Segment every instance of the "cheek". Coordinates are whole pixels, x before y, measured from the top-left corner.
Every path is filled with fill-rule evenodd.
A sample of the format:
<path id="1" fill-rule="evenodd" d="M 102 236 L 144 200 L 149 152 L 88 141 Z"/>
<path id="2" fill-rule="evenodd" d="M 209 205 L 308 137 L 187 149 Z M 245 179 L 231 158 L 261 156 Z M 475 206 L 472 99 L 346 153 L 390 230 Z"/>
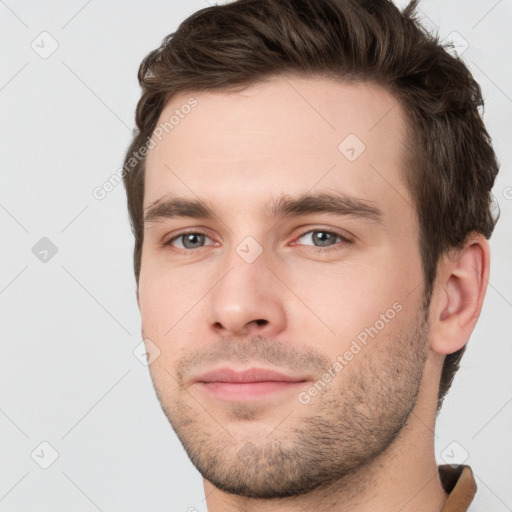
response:
<path id="1" fill-rule="evenodd" d="M 202 274 L 198 273 L 196 265 L 185 265 L 179 268 L 170 268 L 161 261 L 149 258 L 142 264 L 139 282 L 139 295 L 141 319 L 144 335 L 159 344 L 163 354 L 169 347 L 174 351 L 180 351 L 182 345 L 186 346 L 193 334 L 204 327 L 204 314 L 209 296 L 207 293 L 218 279 L 218 272 L 213 268 L 205 268 Z"/>
<path id="2" fill-rule="evenodd" d="M 318 266 L 311 266 L 299 274 L 290 272 L 287 278 L 291 288 L 304 303 L 292 299 L 291 321 L 296 323 L 290 327 L 293 331 L 297 325 L 305 333 L 316 334 L 309 340 L 321 350 L 330 352 L 334 356 L 347 347 L 359 334 L 379 332 L 379 338 L 384 339 L 380 332 L 391 333 L 396 318 L 405 316 L 406 304 L 419 304 L 422 278 L 418 261 L 413 258 L 401 261 L 394 255 L 381 253 L 379 257 L 337 266 L 327 264 L 324 269 Z"/>
<path id="3" fill-rule="evenodd" d="M 143 276 L 141 272 L 141 278 L 139 282 L 139 291 L 142 331 L 144 338 L 148 339 L 158 347 L 158 357 L 150 366 L 151 376 L 156 385 L 158 382 L 162 389 L 170 390 L 175 383 L 166 370 L 172 371 L 174 361 L 182 355 L 187 345 L 187 340 L 183 336 L 183 331 L 179 332 L 184 326 L 187 319 L 186 314 L 189 307 L 185 308 L 183 294 L 178 293 L 176 286 L 180 284 L 160 274 L 151 276 L 147 273 Z"/>
<path id="4" fill-rule="evenodd" d="M 148 337 L 154 336 L 159 339 L 164 339 L 166 334 L 179 319 L 184 315 L 183 306 L 187 302 L 187 296 L 190 292 L 190 288 L 184 287 L 178 273 L 165 272 L 155 266 L 150 267 L 143 265 L 139 281 L 139 294 L 141 317 L 143 327 Z"/>

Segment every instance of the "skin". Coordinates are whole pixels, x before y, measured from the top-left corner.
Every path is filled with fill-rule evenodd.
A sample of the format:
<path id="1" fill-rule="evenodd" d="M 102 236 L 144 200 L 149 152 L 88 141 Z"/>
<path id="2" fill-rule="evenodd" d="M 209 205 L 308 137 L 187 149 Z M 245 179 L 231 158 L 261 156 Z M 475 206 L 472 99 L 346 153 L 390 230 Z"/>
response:
<path id="1" fill-rule="evenodd" d="M 217 91 L 182 93 L 170 99 L 159 119 L 164 122 L 193 95 L 198 105 L 156 144 L 147 157 L 144 208 L 173 196 L 208 200 L 217 215 L 214 219 L 170 218 L 146 223 L 137 301 L 141 312 L 143 337 L 158 347 L 160 354 L 150 365 L 150 372 L 161 406 L 193 463 L 202 474 L 209 512 L 232 511 L 439 511 L 447 498 L 439 479 L 434 452 L 434 433 L 438 387 L 444 355 L 465 345 L 480 313 L 489 273 L 489 247 L 481 235 L 472 236 L 464 247 L 442 257 L 430 305 L 423 309 L 423 279 L 418 242 L 419 229 L 413 201 L 401 175 L 407 143 L 404 111 L 393 96 L 375 83 L 344 84 L 324 78 L 281 76 L 239 92 Z M 224 366 L 239 370 L 255 367 L 271 368 L 306 380 L 295 388 L 252 401 L 229 402 L 211 395 L 192 379 L 203 372 Z M 307 192 L 344 192 L 382 210 L 381 222 L 353 216 L 315 213 L 295 218 L 270 218 L 262 208 L 270 198 Z M 337 372 L 331 367 L 364 329 L 375 324 L 395 303 L 400 310 Z M 367 148 L 352 162 L 337 147 L 349 134 L 355 134 Z M 251 264 L 242 258 L 236 248 L 250 235 L 263 251 Z M 333 377 L 306 405 L 299 398 L 331 368 Z M 327 231 L 348 237 L 350 244 L 333 235 L 320 253 L 318 239 Z M 208 236 L 188 241 L 177 237 L 185 228 Z"/>

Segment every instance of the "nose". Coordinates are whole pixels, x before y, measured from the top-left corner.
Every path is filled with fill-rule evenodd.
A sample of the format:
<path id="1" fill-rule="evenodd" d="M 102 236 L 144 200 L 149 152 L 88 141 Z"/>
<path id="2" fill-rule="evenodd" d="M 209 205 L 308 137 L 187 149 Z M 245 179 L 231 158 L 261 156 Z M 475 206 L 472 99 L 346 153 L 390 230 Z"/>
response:
<path id="1" fill-rule="evenodd" d="M 227 335 L 245 337 L 256 335 L 271 337 L 278 336 L 286 327 L 285 290 L 279 280 L 274 275 L 276 271 L 269 266 L 271 263 L 264 251 L 255 261 L 249 262 L 244 259 L 234 250 L 224 261 L 220 279 L 213 288 L 208 305 L 210 318 L 210 325 L 217 335 Z"/>

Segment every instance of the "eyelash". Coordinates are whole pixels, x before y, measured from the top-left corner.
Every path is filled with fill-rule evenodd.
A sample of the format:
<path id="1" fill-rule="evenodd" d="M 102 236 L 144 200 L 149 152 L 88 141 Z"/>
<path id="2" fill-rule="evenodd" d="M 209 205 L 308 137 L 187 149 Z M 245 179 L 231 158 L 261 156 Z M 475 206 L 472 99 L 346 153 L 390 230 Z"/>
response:
<path id="1" fill-rule="evenodd" d="M 349 245 L 354 242 L 338 232 L 321 229 L 310 229 L 298 235 L 296 239 L 299 239 L 312 232 L 318 232 L 332 234 L 339 238 L 344 243 L 341 245 L 336 245 L 324 247 L 310 246 L 314 253 L 326 253 L 342 249 L 344 245 Z M 207 234 L 201 231 L 192 230 L 190 231 L 182 232 L 162 244 L 165 247 L 170 246 L 171 250 L 181 255 L 191 255 L 198 249 L 182 249 L 173 247 L 171 244 L 176 240 L 187 235 L 193 234 L 198 235 L 203 235 L 210 238 Z"/>

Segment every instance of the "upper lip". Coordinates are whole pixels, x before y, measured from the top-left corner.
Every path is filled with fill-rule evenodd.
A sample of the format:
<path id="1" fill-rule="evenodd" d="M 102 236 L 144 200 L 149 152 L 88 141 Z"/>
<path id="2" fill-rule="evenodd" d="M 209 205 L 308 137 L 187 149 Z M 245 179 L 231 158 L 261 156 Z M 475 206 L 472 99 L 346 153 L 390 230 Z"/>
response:
<path id="1" fill-rule="evenodd" d="M 261 382 L 270 381 L 293 382 L 303 382 L 307 380 L 306 378 L 290 376 L 273 370 L 261 368 L 251 368 L 244 371 L 236 371 L 230 368 L 225 367 L 207 372 L 194 379 L 197 382 L 236 382 L 240 383 Z"/>

